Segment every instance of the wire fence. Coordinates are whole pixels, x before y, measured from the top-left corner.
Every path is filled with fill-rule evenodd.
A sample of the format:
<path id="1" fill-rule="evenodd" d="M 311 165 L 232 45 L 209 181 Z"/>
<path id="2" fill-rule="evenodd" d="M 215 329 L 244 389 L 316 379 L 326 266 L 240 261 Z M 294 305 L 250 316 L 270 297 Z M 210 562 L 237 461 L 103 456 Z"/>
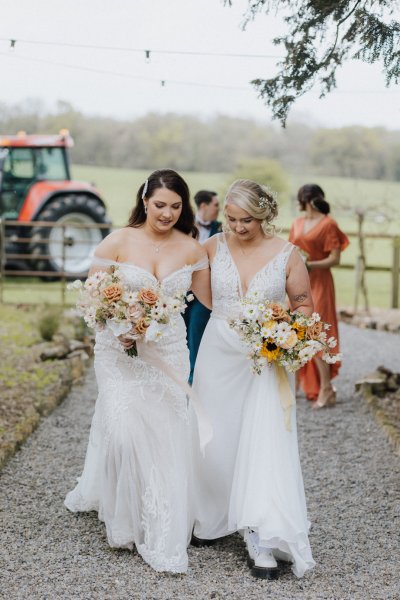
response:
<path id="1" fill-rule="evenodd" d="M 94 250 L 99 240 L 91 234 L 96 230 L 103 237 L 112 229 L 117 227 L 101 223 L 65 223 L 44 221 L 26 222 L 0 220 L 0 303 L 13 304 L 50 302 L 50 296 L 64 306 L 73 302 L 73 298 L 68 299 L 67 282 L 74 279 L 82 279 L 86 277 Z M 390 277 L 390 308 L 399 308 L 400 236 L 388 234 L 362 233 L 362 239 L 386 240 L 392 246 L 391 266 L 367 264 L 361 256 L 357 256 L 354 264 L 343 263 L 334 268 L 354 271 L 354 304 L 357 306 L 363 272 L 387 272 Z M 348 237 L 360 241 L 360 233 L 348 232 Z M 37 239 L 38 227 L 44 232 L 43 237 Z M 287 234 L 288 230 L 283 228 L 282 233 Z M 71 236 L 71 225 L 74 231 Z M 78 237 L 77 232 L 83 232 Z M 50 231 L 52 235 L 50 244 Z"/>

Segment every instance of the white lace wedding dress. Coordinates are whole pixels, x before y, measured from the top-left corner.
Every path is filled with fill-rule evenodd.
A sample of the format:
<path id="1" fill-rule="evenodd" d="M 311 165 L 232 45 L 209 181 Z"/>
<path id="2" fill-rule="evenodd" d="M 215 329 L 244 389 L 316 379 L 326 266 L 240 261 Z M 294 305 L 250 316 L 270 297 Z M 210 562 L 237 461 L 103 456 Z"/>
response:
<path id="1" fill-rule="evenodd" d="M 229 327 L 228 320 L 239 316 L 242 292 L 239 274 L 223 234 L 218 234 L 216 254 L 211 266 L 213 301 L 213 313 L 203 336 L 195 368 L 193 386 L 211 420 L 213 438 L 206 448 L 204 458 L 198 450 L 196 439 L 196 427 L 192 428 L 193 450 L 193 479 L 191 501 L 195 526 L 194 533 L 199 538 L 214 539 L 248 527 L 258 532 L 261 546 L 277 549 L 293 562 L 293 571 L 299 578 L 314 565 L 308 538 L 309 527 L 297 441 L 295 405 L 290 409 L 291 432 L 286 426 L 278 386 L 277 374 L 274 366 L 265 368 L 260 376 L 251 372 L 246 348 L 235 331 Z M 294 246 L 289 243 L 255 275 L 249 287 L 249 291 L 258 290 L 264 297 L 277 302 L 285 302 L 286 263 Z"/>
<path id="2" fill-rule="evenodd" d="M 138 358 L 128 356 L 117 339 L 109 330 L 96 334 L 95 369 L 99 392 L 92 423 L 84 469 L 76 487 L 66 496 L 65 505 L 72 511 L 98 511 L 99 519 L 105 522 L 108 541 L 111 547 L 136 548 L 146 562 L 156 571 L 186 572 L 188 563 L 187 548 L 191 533 L 191 525 L 188 514 L 189 428 L 186 393 L 163 371 L 152 365 L 154 359 L 163 361 L 181 381 L 186 382 L 189 374 L 189 355 L 186 343 L 186 330 L 182 316 L 178 315 L 170 334 L 156 343 L 138 343 Z M 161 286 L 166 294 L 185 292 L 190 288 L 193 271 L 208 268 L 208 260 L 193 265 L 186 265 L 163 279 Z M 100 269 L 117 263 L 133 290 L 158 284 L 156 277 L 138 266 L 95 259 Z"/>

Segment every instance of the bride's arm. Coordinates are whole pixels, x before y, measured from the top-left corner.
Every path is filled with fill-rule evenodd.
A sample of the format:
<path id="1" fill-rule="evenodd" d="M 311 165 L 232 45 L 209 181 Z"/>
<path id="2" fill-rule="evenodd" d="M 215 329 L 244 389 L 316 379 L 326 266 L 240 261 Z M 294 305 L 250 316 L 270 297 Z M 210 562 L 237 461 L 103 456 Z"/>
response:
<path id="1" fill-rule="evenodd" d="M 303 260 L 298 251 L 294 248 L 289 258 L 287 266 L 287 272 L 286 289 L 288 296 L 291 310 L 296 311 L 300 311 L 307 316 L 311 316 L 314 308 L 311 292 L 309 276 Z"/>
<path id="2" fill-rule="evenodd" d="M 213 236 L 206 241 L 203 245 L 199 245 L 198 249 L 197 262 L 207 261 L 207 267 L 196 271 L 193 273 L 191 290 L 199 301 L 205 306 L 210 309 L 212 309 L 211 280 L 211 276 L 209 264 L 214 256 L 216 243 L 214 238 L 217 236 Z"/>
<path id="3" fill-rule="evenodd" d="M 209 267 L 193 272 L 192 279 L 192 291 L 198 300 L 205 306 L 210 309 L 212 308 L 211 288 L 210 277 L 210 271 Z"/>
<path id="4" fill-rule="evenodd" d="M 96 248 L 94 255 L 94 259 L 97 258 L 101 260 L 102 259 L 114 261 L 118 260 L 119 247 L 120 247 L 121 230 L 116 230 L 111 233 L 105 237 L 102 241 Z M 97 265 L 95 259 L 92 265 L 89 270 L 88 276 L 92 276 L 94 272 L 101 270 L 106 270 L 107 267 L 101 267 Z"/>

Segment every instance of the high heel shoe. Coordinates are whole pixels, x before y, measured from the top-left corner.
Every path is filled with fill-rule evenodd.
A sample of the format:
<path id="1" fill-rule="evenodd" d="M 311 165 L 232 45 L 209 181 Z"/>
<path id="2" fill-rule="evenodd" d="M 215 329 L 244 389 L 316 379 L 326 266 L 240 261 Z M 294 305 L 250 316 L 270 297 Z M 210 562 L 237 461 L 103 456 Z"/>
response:
<path id="1" fill-rule="evenodd" d="M 318 398 L 314 403 L 313 406 L 314 409 L 321 408 L 325 408 L 332 407 L 336 405 L 336 390 L 333 386 L 327 393 L 321 395 L 321 393 Z"/>

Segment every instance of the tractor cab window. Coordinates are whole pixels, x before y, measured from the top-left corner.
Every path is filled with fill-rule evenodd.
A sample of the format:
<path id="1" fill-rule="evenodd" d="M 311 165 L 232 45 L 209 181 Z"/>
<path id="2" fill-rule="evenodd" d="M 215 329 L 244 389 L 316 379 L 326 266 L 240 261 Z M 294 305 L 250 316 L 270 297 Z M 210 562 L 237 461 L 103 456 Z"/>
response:
<path id="1" fill-rule="evenodd" d="M 32 149 L 26 148 L 14 148 L 9 151 L 4 163 L 4 167 L 3 180 L 5 181 L 13 179 L 33 179 L 35 174 L 33 154 Z"/>
<path id="2" fill-rule="evenodd" d="M 35 166 L 33 150 L 29 148 L 9 148 L 2 165 L 2 170 L 0 196 L 0 216 L 11 219 L 17 218 L 27 191 L 30 186 L 35 179 Z"/>
<path id="3" fill-rule="evenodd" d="M 36 148 L 15 147 L 7 149 L 7 153 L 0 164 L 0 217 L 11 219 L 17 218 L 30 187 L 37 182 L 46 180 L 61 181 L 69 179 L 66 155 L 64 149 L 60 147 L 40 147 Z"/>
<path id="4" fill-rule="evenodd" d="M 36 175 L 37 179 L 56 180 L 65 180 L 69 179 L 64 151 L 62 148 L 56 147 L 42 148 L 35 149 Z"/>

